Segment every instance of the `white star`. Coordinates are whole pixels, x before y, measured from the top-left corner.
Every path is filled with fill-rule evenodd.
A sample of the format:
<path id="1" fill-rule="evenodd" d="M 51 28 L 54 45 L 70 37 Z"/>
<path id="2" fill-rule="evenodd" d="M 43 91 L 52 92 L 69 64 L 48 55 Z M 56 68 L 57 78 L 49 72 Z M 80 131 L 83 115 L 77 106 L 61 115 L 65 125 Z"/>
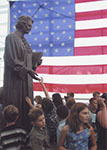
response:
<path id="1" fill-rule="evenodd" d="M 63 31 L 62 34 L 65 34 L 66 32 L 67 31 Z"/>
<path id="2" fill-rule="evenodd" d="M 47 3 L 45 1 L 44 5 L 47 6 Z"/>
<path id="3" fill-rule="evenodd" d="M 68 28 L 72 28 L 72 27 L 71 23 L 69 26 L 68 24 Z"/>
<path id="4" fill-rule="evenodd" d="M 46 36 L 45 41 L 48 41 L 50 39 L 47 37 Z"/>
<path id="5" fill-rule="evenodd" d="M 43 21 L 40 21 L 40 24 L 43 24 Z"/>
<path id="6" fill-rule="evenodd" d="M 40 42 L 39 47 L 42 47 L 42 44 Z"/>
<path id="7" fill-rule="evenodd" d="M 72 12 L 68 12 L 69 15 L 72 15 Z"/>
<path id="8" fill-rule="evenodd" d="M 53 43 L 50 43 L 50 47 L 53 47 Z"/>
<path id="9" fill-rule="evenodd" d="M 54 24 L 54 20 L 52 20 L 51 23 Z"/>
<path id="10" fill-rule="evenodd" d="M 25 4 L 21 5 L 24 7 L 27 5 Z"/>
<path id="11" fill-rule="evenodd" d="M 65 10 L 65 7 L 63 5 L 62 10 Z"/>
<path id="12" fill-rule="evenodd" d="M 31 9 L 28 9 L 29 14 L 31 11 Z"/>
<path id="13" fill-rule="evenodd" d="M 37 30 L 38 28 L 38 26 L 35 26 L 34 29 Z"/>
<path id="14" fill-rule="evenodd" d="M 55 52 L 58 52 L 60 50 L 56 49 L 55 48 Z"/>
<path id="15" fill-rule="evenodd" d="M 31 50 L 34 52 L 36 52 L 36 49 Z"/>
<path id="16" fill-rule="evenodd" d="M 47 51 L 47 49 L 44 49 L 44 53 L 48 52 Z"/>
<path id="17" fill-rule="evenodd" d="M 37 4 L 35 3 L 33 3 L 34 8 Z"/>
<path id="18" fill-rule="evenodd" d="M 45 25 L 45 29 L 48 29 L 50 27 L 46 26 Z"/>
<path id="19" fill-rule="evenodd" d="M 16 28 L 14 24 L 13 29 L 15 29 Z"/>
<path id="20" fill-rule="evenodd" d="M 55 15 L 58 17 L 61 15 L 58 13 Z"/>
<path id="21" fill-rule="evenodd" d="M 70 37 L 67 39 L 71 40 L 72 38 L 72 36 L 68 36 Z"/>
<path id="22" fill-rule="evenodd" d="M 55 38 L 58 40 L 60 40 L 60 37 Z"/>
<path id="23" fill-rule="evenodd" d="M 68 0 L 69 5 L 71 2 L 71 0 Z"/>
<path id="24" fill-rule="evenodd" d="M 48 14 L 45 14 L 45 17 L 48 17 Z"/>
<path id="25" fill-rule="evenodd" d="M 21 13 L 21 10 L 18 10 L 18 13 Z"/>
<path id="26" fill-rule="evenodd" d="M 54 32 L 51 32 L 51 35 L 54 35 Z"/>
<path id="27" fill-rule="evenodd" d="M 63 23 L 67 22 L 65 21 L 67 20 L 63 19 Z"/>
<path id="28" fill-rule="evenodd" d="M 66 44 L 63 42 L 62 41 L 61 46 L 64 46 Z"/>
<path id="29" fill-rule="evenodd" d="M 67 48 L 67 51 L 70 52 L 71 50 L 71 48 Z"/>
<path id="30" fill-rule="evenodd" d="M 56 1 L 56 5 L 59 5 L 59 3 L 60 2 Z"/>
<path id="31" fill-rule="evenodd" d="M 56 26 L 57 29 L 61 29 L 60 28 L 59 24 L 58 26 Z"/>
<path id="32" fill-rule="evenodd" d="M 13 8 L 16 8 L 16 5 L 13 5 Z"/>
<path id="33" fill-rule="evenodd" d="M 15 15 L 12 17 L 16 18 L 18 16 Z"/>
<path id="34" fill-rule="evenodd" d="M 54 10 L 52 6 L 50 9 L 50 10 Z"/>
<path id="35" fill-rule="evenodd" d="M 37 18 L 37 15 L 34 15 L 35 18 Z"/>
<path id="36" fill-rule="evenodd" d="M 37 41 L 37 37 L 35 37 L 34 40 Z"/>
<path id="37" fill-rule="evenodd" d="M 43 32 L 40 32 L 41 37 L 43 34 Z"/>

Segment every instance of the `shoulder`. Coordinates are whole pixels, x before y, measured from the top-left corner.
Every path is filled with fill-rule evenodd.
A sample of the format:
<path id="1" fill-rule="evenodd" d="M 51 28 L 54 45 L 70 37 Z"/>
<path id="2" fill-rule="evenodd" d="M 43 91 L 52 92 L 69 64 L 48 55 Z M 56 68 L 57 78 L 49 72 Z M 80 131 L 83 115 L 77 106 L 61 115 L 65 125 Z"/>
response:
<path id="1" fill-rule="evenodd" d="M 62 132 L 66 133 L 67 135 L 69 130 L 69 129 L 68 125 L 66 125 L 62 128 Z"/>

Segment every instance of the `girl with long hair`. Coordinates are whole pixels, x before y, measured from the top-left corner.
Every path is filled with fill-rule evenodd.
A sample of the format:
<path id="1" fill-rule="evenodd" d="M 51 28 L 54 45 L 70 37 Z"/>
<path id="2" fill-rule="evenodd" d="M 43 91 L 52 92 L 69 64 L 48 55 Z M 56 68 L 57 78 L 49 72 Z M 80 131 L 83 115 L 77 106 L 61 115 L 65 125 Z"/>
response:
<path id="1" fill-rule="evenodd" d="M 89 150 L 97 150 L 96 140 L 95 138 L 95 134 L 93 128 L 89 125 L 88 121 L 89 117 L 89 113 L 88 106 L 86 104 L 82 103 L 77 103 L 72 106 L 68 122 L 68 124 L 63 127 L 59 141 L 58 148 L 58 150 L 86 150 L 90 149 L 88 147 L 88 143 L 89 137 L 90 137 L 92 144 L 91 149 Z"/>

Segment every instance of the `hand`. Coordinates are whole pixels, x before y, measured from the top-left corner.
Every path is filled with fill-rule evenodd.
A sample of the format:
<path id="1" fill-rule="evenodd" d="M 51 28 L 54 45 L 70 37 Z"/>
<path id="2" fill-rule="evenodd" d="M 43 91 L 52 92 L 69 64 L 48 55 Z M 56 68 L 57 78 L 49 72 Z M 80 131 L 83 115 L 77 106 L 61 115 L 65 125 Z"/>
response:
<path id="1" fill-rule="evenodd" d="M 40 81 L 41 80 L 37 77 L 38 75 L 35 71 L 31 70 L 28 71 L 29 74 L 32 78 Z"/>
<path id="2" fill-rule="evenodd" d="M 26 95 L 25 99 L 28 104 L 31 104 L 31 99 L 27 96 Z"/>
<path id="3" fill-rule="evenodd" d="M 104 98 L 100 98 L 96 101 L 98 101 L 98 103 L 101 107 L 101 108 L 105 106 L 105 101 L 104 103 L 105 99 Z"/>

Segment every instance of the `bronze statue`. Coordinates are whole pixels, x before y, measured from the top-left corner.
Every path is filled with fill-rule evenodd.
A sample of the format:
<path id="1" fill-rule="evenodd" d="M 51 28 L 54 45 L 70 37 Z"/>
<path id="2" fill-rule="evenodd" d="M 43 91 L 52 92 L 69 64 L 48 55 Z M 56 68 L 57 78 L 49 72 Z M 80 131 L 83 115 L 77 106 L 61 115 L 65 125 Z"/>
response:
<path id="1" fill-rule="evenodd" d="M 25 97 L 28 96 L 32 101 L 33 104 L 33 79 L 39 80 L 38 79 L 37 75 L 36 77 L 35 69 L 42 63 L 42 58 L 41 60 L 42 54 L 42 52 L 34 53 L 33 53 L 31 48 L 24 36 L 24 34 L 28 34 L 30 31 L 32 27 L 33 21 L 31 17 L 27 16 L 20 16 L 16 24 L 16 31 L 13 32 L 8 35 L 7 34 L 5 45 L 4 61 L 5 65 L 4 70 L 4 94 L 3 107 L 8 105 L 11 104 L 16 106 L 19 110 L 19 116 L 20 116 L 19 120 L 19 124 L 24 126 L 26 128 L 25 129 L 29 130 L 29 122 L 28 117 L 29 107 L 25 100 Z"/>

